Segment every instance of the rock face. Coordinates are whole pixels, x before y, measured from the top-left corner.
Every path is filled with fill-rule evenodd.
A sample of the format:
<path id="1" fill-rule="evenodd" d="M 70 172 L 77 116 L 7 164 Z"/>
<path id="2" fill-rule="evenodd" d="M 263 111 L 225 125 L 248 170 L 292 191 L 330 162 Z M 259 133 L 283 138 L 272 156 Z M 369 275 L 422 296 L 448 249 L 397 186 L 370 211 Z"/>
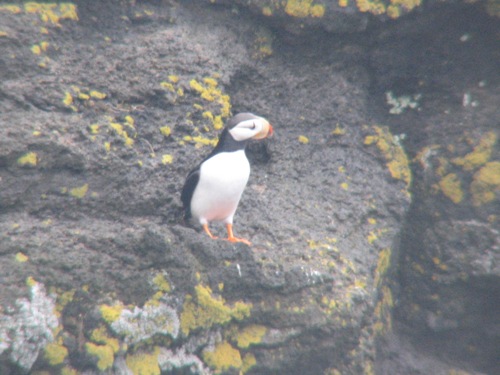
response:
<path id="1" fill-rule="evenodd" d="M 0 373 L 235 374 L 404 374 L 494 373 L 498 372 L 499 230 L 498 74 L 496 68 L 498 23 L 479 5 L 434 7 L 396 23 L 389 21 L 421 4 L 243 1 L 218 6 L 205 2 L 83 2 L 0 4 Z M 276 137 L 251 145 L 247 151 L 253 171 L 236 216 L 235 234 L 251 239 L 253 246 L 216 241 L 182 222 L 180 191 L 186 174 L 213 147 L 228 116 L 247 110 L 270 119 Z M 223 234 L 223 227 L 213 224 L 213 232 Z"/>

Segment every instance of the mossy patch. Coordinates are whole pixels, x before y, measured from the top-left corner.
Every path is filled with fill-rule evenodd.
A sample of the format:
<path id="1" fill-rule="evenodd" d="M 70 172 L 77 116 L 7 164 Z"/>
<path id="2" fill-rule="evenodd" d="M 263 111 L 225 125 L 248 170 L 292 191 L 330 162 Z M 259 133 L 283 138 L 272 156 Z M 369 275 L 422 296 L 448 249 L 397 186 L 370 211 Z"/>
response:
<path id="1" fill-rule="evenodd" d="M 190 331 L 200 328 L 209 328 L 215 325 L 223 325 L 233 320 L 241 321 L 245 318 L 250 316 L 252 305 L 239 301 L 232 306 L 227 305 L 223 298 L 214 296 L 211 289 L 207 286 L 200 284 L 195 287 L 195 292 L 194 297 L 188 294 L 183 305 L 183 310 L 181 314 L 181 328 L 182 332 L 185 336 L 189 335 Z"/>

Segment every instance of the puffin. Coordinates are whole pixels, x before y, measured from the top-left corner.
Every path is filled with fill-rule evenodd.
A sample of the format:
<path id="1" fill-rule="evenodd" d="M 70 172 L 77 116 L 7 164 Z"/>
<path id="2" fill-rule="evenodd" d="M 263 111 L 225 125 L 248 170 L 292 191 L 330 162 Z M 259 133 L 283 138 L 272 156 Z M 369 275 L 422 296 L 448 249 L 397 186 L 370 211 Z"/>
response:
<path id="1" fill-rule="evenodd" d="M 246 147 L 250 140 L 260 140 L 273 135 L 273 127 L 265 118 L 249 113 L 240 113 L 229 119 L 219 138 L 217 145 L 201 162 L 198 166 L 189 172 L 181 192 L 181 199 L 184 210 L 184 216 L 186 221 L 193 219 L 197 220 L 207 235 L 212 239 L 218 239 L 210 232 L 209 223 L 215 221 L 224 223 L 227 230 L 227 240 L 234 243 L 240 242 L 251 246 L 251 242 L 243 238 L 235 237 L 233 233 L 233 219 L 243 192 L 250 176 L 250 165 L 245 152 Z"/>

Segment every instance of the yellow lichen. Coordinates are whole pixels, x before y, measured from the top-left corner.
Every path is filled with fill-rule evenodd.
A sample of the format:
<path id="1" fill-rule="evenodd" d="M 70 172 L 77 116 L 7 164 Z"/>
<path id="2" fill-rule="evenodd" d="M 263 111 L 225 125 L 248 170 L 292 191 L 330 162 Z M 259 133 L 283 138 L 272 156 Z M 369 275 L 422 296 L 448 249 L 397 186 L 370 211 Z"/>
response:
<path id="1" fill-rule="evenodd" d="M 130 146 L 129 147 L 133 145 L 134 141 L 128 134 L 126 130 L 124 130 L 123 125 L 119 123 L 114 122 L 110 122 L 109 125 L 123 140 L 126 146 Z"/>
<path id="2" fill-rule="evenodd" d="M 64 105 L 67 106 L 71 106 L 73 103 L 73 98 L 71 94 L 72 93 L 66 92 L 65 93 L 63 100 L 62 100 Z"/>
<path id="3" fill-rule="evenodd" d="M 96 134 L 100 133 L 99 132 L 100 125 L 98 124 L 91 124 L 89 127 L 90 133 L 95 135 Z"/>
<path id="4" fill-rule="evenodd" d="M 480 140 L 478 144 L 474 147 L 473 151 L 463 157 L 458 157 L 453 159 L 452 162 L 457 165 L 461 166 L 465 171 L 471 171 L 484 164 L 489 161 L 492 152 L 496 143 L 497 139 L 495 132 L 491 131 L 484 135 Z"/>
<path id="5" fill-rule="evenodd" d="M 68 355 L 68 350 L 65 346 L 55 343 L 50 343 L 45 347 L 43 356 L 48 363 L 53 366 L 58 365 L 64 362 L 64 361 Z"/>
<path id="6" fill-rule="evenodd" d="M 344 182 L 340 184 L 341 188 L 345 190 L 348 190 L 349 186 L 350 185 L 346 182 Z"/>
<path id="7" fill-rule="evenodd" d="M 29 152 L 17 159 L 17 163 L 21 166 L 36 166 L 38 162 L 38 158 L 36 153 L 34 152 Z"/>
<path id="8" fill-rule="evenodd" d="M 305 136 L 304 135 L 300 135 L 298 138 L 298 141 L 303 144 L 307 144 L 309 143 L 309 139 Z"/>
<path id="9" fill-rule="evenodd" d="M 500 161 L 493 161 L 486 164 L 474 174 L 470 189 L 471 190 L 473 205 L 478 206 L 488 203 L 494 200 L 500 191 Z"/>
<path id="10" fill-rule="evenodd" d="M 21 252 L 17 252 L 15 256 L 15 260 L 20 263 L 24 263 L 28 261 L 29 259 L 30 258 L 23 253 Z"/>
<path id="11" fill-rule="evenodd" d="M 182 331 L 185 336 L 189 335 L 190 331 L 199 328 L 209 328 L 215 325 L 223 325 L 234 319 L 239 321 L 249 316 L 252 305 L 239 301 L 235 303 L 233 307 L 226 305 L 223 298 L 213 296 L 212 291 L 209 287 L 200 284 L 195 287 L 195 296 L 187 295 L 183 307 L 181 315 L 181 327 Z"/>
<path id="12" fill-rule="evenodd" d="M 463 191 L 461 186 L 461 182 L 458 178 L 456 174 L 451 173 L 440 179 L 439 186 L 444 195 L 446 196 L 456 204 L 460 203 L 463 198 Z"/>
<path id="13" fill-rule="evenodd" d="M 92 331 L 90 338 L 94 343 L 107 345 L 108 346 L 113 350 L 113 353 L 117 353 L 119 351 L 120 347 L 119 341 L 115 338 L 109 337 L 105 326 L 100 326 Z"/>
<path id="14" fill-rule="evenodd" d="M 164 81 L 160 82 L 160 84 L 161 87 L 166 89 L 171 92 L 175 92 L 175 89 L 172 83 Z"/>
<path id="15" fill-rule="evenodd" d="M 377 234 L 373 231 L 370 231 L 367 237 L 367 240 L 369 244 L 373 244 L 374 241 L 378 239 L 378 238 Z"/>
<path id="16" fill-rule="evenodd" d="M 74 197 L 77 198 L 81 199 L 85 197 L 88 191 L 89 185 L 87 184 L 85 184 L 80 187 L 77 187 L 69 190 L 69 194 Z"/>
<path id="17" fill-rule="evenodd" d="M 409 161 L 405 152 L 387 127 L 372 126 L 372 129 L 375 131 L 376 135 L 370 135 L 365 137 L 364 144 L 369 145 L 375 144 L 382 154 L 387 162 L 387 166 L 393 178 L 396 179 L 403 180 L 406 184 L 407 189 L 411 183 L 411 171 L 409 167 Z"/>
<path id="18" fill-rule="evenodd" d="M 217 374 L 222 373 L 232 368 L 237 369 L 242 369 L 243 363 L 240 352 L 229 344 L 229 343 L 225 341 L 216 345 L 213 351 L 209 350 L 203 351 L 202 355 L 204 360 Z"/>
<path id="19" fill-rule="evenodd" d="M 68 366 L 66 366 L 62 368 L 60 374 L 63 375 L 78 375 L 78 371 Z"/>
<path id="20" fill-rule="evenodd" d="M 93 356 L 97 357 L 97 367 L 100 371 L 104 371 L 111 368 L 114 362 L 114 356 L 113 347 L 106 345 L 97 345 L 88 341 L 85 345 L 85 349 L 87 353 Z"/>
<path id="21" fill-rule="evenodd" d="M 324 6 L 319 4 L 313 6 L 313 0 L 287 0 L 285 7 L 285 13 L 293 17 L 301 18 L 310 17 L 308 16 L 315 17 L 323 17 L 325 12 Z"/>
<path id="22" fill-rule="evenodd" d="M 158 356 L 160 352 L 160 348 L 155 346 L 154 351 L 150 353 L 144 352 L 139 352 L 132 354 L 128 354 L 126 357 L 126 365 L 133 375 L 160 375 L 161 371 L 158 362 Z"/>
<path id="23" fill-rule="evenodd" d="M 173 156 L 169 154 L 166 154 L 162 155 L 162 163 L 163 165 L 172 164 L 173 160 Z"/>
<path id="24" fill-rule="evenodd" d="M 107 96 L 106 94 L 95 90 L 91 90 L 89 94 L 92 98 L 101 100 L 106 98 Z"/>
<path id="25" fill-rule="evenodd" d="M 91 97 L 87 94 L 81 92 L 79 93 L 78 94 L 78 98 L 81 100 L 89 100 L 90 98 Z"/>
<path id="26" fill-rule="evenodd" d="M 180 78 L 176 75 L 169 75 L 168 78 L 172 83 L 178 83 L 179 79 Z"/>
<path id="27" fill-rule="evenodd" d="M 26 13 L 31 13 L 39 15 L 41 20 L 46 23 L 50 23 L 57 26 L 60 26 L 60 20 L 64 19 L 68 19 L 78 21 L 77 9 L 76 5 L 71 3 L 63 3 L 59 4 L 51 3 L 46 4 L 34 2 L 26 2 L 24 5 L 24 9 Z"/>
<path id="28" fill-rule="evenodd" d="M 376 322 L 373 326 L 373 330 L 378 334 L 384 334 L 392 330 L 392 310 L 394 303 L 392 293 L 389 287 L 385 286 L 381 288 L 381 297 L 375 307 L 374 315 Z"/>
<path id="29" fill-rule="evenodd" d="M 6 4 L 8 5 L 0 5 L 0 11 L 5 11 L 9 12 L 13 14 L 18 14 L 22 12 L 22 10 L 19 6 L 11 4 Z"/>
<path id="30" fill-rule="evenodd" d="M 31 48 L 32 53 L 36 55 L 40 55 L 42 51 L 40 46 L 38 45 L 33 45 Z"/>
<path id="31" fill-rule="evenodd" d="M 172 132 L 170 127 L 168 126 L 162 126 L 164 127 L 160 127 L 160 130 L 161 134 L 165 136 L 166 137 L 170 136 Z"/>
<path id="32" fill-rule="evenodd" d="M 204 85 L 193 78 L 190 82 L 191 89 L 195 91 L 199 94 L 201 98 L 209 102 L 217 102 L 220 106 L 220 115 L 224 118 L 229 117 L 231 108 L 230 100 L 229 96 L 222 93 L 221 89 L 218 88 L 218 82 L 213 78 L 209 77 L 203 78 Z"/>
<path id="33" fill-rule="evenodd" d="M 158 290 L 162 292 L 167 293 L 171 292 L 171 286 L 167 279 L 166 279 L 164 274 L 160 273 L 158 273 L 153 279 L 152 281 L 154 285 L 158 288 Z"/>
<path id="34" fill-rule="evenodd" d="M 338 5 L 341 7 L 347 7 L 349 3 L 349 0 L 338 0 Z"/>
<path id="35" fill-rule="evenodd" d="M 391 262 L 391 255 L 392 253 L 390 248 L 386 248 L 381 250 L 378 257 L 377 266 L 375 270 L 375 274 L 374 281 L 375 286 L 380 287 L 382 283 L 383 279 L 387 272 L 390 266 Z"/>
<path id="36" fill-rule="evenodd" d="M 117 304 L 113 306 L 105 305 L 105 304 L 100 306 L 100 312 L 102 317 L 108 324 L 112 323 L 118 319 L 124 307 L 120 304 Z"/>
<path id="37" fill-rule="evenodd" d="M 271 8 L 267 6 L 262 8 L 262 13 L 263 15 L 268 17 L 273 15 L 273 12 Z"/>
<path id="38" fill-rule="evenodd" d="M 238 347 L 246 349 L 251 345 L 259 343 L 262 341 L 262 337 L 266 334 L 267 330 L 266 326 L 258 325 L 251 325 L 246 327 L 238 333 L 236 339 Z"/>
<path id="39" fill-rule="evenodd" d="M 35 279 L 32 277 L 30 276 L 26 278 L 26 284 L 28 287 L 32 287 L 36 285 L 37 283 Z"/>
<path id="40" fill-rule="evenodd" d="M 243 363 L 241 368 L 241 372 L 244 374 L 248 372 L 248 370 L 255 366 L 257 362 L 255 356 L 251 353 L 247 353 L 243 358 Z"/>

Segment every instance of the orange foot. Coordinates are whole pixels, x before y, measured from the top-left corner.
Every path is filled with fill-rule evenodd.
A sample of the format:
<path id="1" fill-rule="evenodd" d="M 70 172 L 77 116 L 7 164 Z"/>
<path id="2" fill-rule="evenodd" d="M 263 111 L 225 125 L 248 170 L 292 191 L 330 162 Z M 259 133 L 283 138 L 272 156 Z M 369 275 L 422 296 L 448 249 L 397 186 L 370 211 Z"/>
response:
<path id="1" fill-rule="evenodd" d="M 208 235 L 211 239 L 218 239 L 218 237 L 214 236 L 210 231 L 208 227 L 208 224 L 203 224 L 202 226 L 204 230 Z"/>
<path id="2" fill-rule="evenodd" d="M 230 242 L 234 243 L 239 242 L 243 243 L 249 246 L 251 246 L 251 242 L 247 240 L 242 238 L 238 238 L 234 236 L 232 228 L 232 224 L 226 224 L 227 232 L 228 232 L 228 236 L 227 240 Z"/>

